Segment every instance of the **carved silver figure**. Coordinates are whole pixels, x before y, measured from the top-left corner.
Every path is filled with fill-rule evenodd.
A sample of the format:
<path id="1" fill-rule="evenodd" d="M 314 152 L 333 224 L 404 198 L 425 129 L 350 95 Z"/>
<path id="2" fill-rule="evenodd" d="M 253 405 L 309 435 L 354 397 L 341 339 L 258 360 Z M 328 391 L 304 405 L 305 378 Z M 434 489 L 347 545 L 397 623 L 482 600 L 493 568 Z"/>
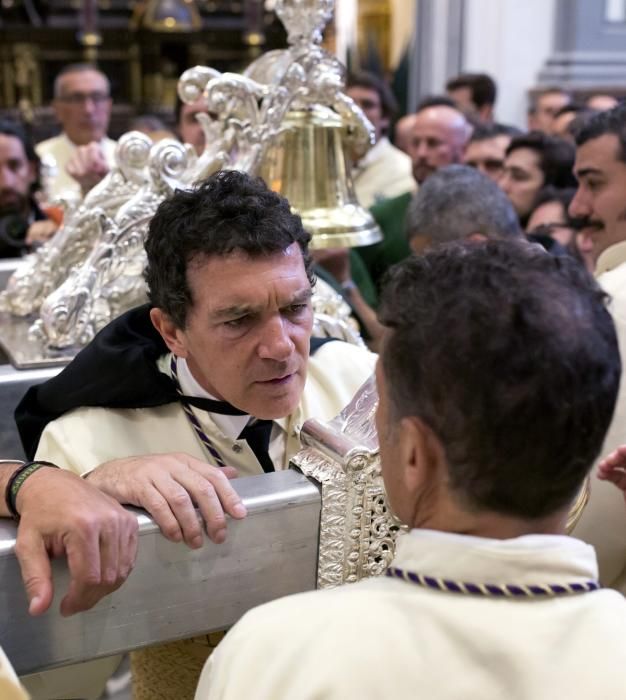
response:
<path id="1" fill-rule="evenodd" d="M 100 211 L 112 218 L 121 206 L 135 194 L 147 177 L 145 168 L 152 143 L 147 135 L 137 132 L 129 132 L 121 137 L 116 148 L 117 167 L 112 169 L 103 180 L 87 194 L 82 204 L 75 211 L 66 211 L 66 220 L 50 241 L 28 257 L 9 280 L 6 290 L 0 294 L 0 310 L 19 316 L 26 316 L 38 310 L 44 299 L 66 279 L 72 270 L 86 259 L 101 231 L 100 227 L 102 219 L 95 211 Z"/>
<path id="2" fill-rule="evenodd" d="M 348 406 L 332 421 L 325 423 L 312 419 L 305 422 L 301 434 L 303 449 L 292 458 L 292 463 L 306 475 L 320 483 L 322 488 L 322 505 L 318 567 L 318 588 L 325 588 L 358 581 L 363 578 L 382 574 L 392 560 L 397 534 L 403 528 L 387 506 L 381 471 L 378 440 L 374 420 L 378 399 L 373 375 L 359 390 Z"/>
<path id="3" fill-rule="evenodd" d="M 143 242 L 151 219 L 160 203 L 176 189 L 184 187 L 182 178 L 189 165 L 190 151 L 182 144 L 170 138 L 152 145 L 149 158 L 149 180 L 121 207 L 112 221 L 102 209 L 96 212 L 99 223 L 100 235 L 86 261 L 72 272 L 66 281 L 45 300 L 41 308 L 41 317 L 32 328 L 33 337 L 44 340 L 50 348 L 80 347 L 90 341 L 101 328 L 121 313 L 147 300 L 147 290 L 142 274 L 146 260 Z"/>
<path id="4" fill-rule="evenodd" d="M 116 156 L 118 165 L 66 218 L 66 223 L 49 242 L 29 258 L 12 277 L 5 292 L 0 297 L 0 309 L 24 317 L 40 309 L 40 318 L 32 327 L 31 337 L 51 349 L 80 348 L 107 322 L 147 296 L 141 272 L 146 258 L 141 246 L 150 219 L 160 201 L 178 187 L 188 187 L 223 167 L 264 175 L 269 185 L 285 194 L 302 217 L 306 228 L 313 233 L 312 247 L 340 246 L 374 242 L 380 234 L 370 215 L 356 201 L 345 160 L 347 149 L 358 157 L 374 142 L 374 130 L 359 108 L 343 92 L 345 70 L 338 60 L 320 47 L 322 29 L 332 14 L 333 0 L 278 0 L 275 9 L 288 31 L 289 47 L 260 57 L 241 75 L 220 72 L 208 67 L 197 66 L 182 73 L 178 88 L 181 99 L 188 104 L 204 99 L 209 113 L 198 115 L 205 135 L 205 151 L 198 157 L 191 146 L 162 142 L 151 149 L 148 137 L 134 131 L 121 137 Z M 349 322 L 349 309 L 339 296 L 321 286 L 314 297 L 317 332 L 361 343 L 359 333 Z M 306 172 L 298 165 L 284 166 L 290 158 L 318 164 L 315 180 L 324 190 L 307 187 L 286 191 L 285 186 L 294 184 L 289 172 Z M 314 144 L 314 158 L 293 139 L 294 130 Z M 299 115 L 310 115 L 315 123 L 300 127 Z M 335 116 L 329 121 L 322 116 L 327 112 Z"/>

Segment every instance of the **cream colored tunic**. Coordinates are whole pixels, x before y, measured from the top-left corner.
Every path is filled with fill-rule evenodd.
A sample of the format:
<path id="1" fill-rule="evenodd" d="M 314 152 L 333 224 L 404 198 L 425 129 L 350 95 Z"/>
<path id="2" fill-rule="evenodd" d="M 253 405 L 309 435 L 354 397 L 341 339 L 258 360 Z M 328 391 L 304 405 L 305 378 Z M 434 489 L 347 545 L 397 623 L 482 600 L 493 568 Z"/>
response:
<path id="1" fill-rule="evenodd" d="M 46 459 L 82 475 L 104 462 L 114 458 L 172 452 L 184 452 L 206 461 L 208 456 L 180 405 L 173 403 L 154 408 L 127 409 L 85 408 L 77 409 L 50 423 L 43 432 L 36 454 L 36 459 Z M 310 416 L 327 421 L 339 413 L 374 370 L 376 356 L 362 348 L 334 340 L 324 345 L 309 359 L 307 378 L 301 402 L 293 414 L 277 422 L 285 431 L 285 448 L 281 462 L 275 465 L 277 469 L 286 468 L 291 455 L 300 449 L 299 433 L 303 422 Z M 222 433 L 206 412 L 193 409 L 203 429 L 226 463 L 237 468 L 240 476 L 249 476 L 263 473 L 262 468 L 245 440 L 233 440 Z M 158 365 L 169 374 L 169 356 L 164 356 Z"/>
<path id="2" fill-rule="evenodd" d="M 368 208 L 385 199 L 396 197 L 407 192 L 414 192 L 418 187 L 412 173 L 412 165 L 410 157 L 405 153 L 391 144 L 386 137 L 382 137 L 353 168 L 352 175 L 357 199 L 362 206 Z"/>
<path id="3" fill-rule="evenodd" d="M 52 199 L 67 196 L 71 199 L 82 198 L 80 184 L 66 172 L 66 166 L 78 147 L 63 133 L 55 137 L 46 140 L 36 145 L 35 149 L 39 157 L 50 156 L 55 160 L 58 171 L 50 185 L 48 195 Z M 115 167 L 115 154 L 116 142 L 108 138 L 104 138 L 100 143 L 105 159 L 110 168 Z"/>
<path id="4" fill-rule="evenodd" d="M 2 649 L 0 647 L 0 699 L 5 700 L 28 700 L 28 696 L 26 692 L 20 684 L 16 675 L 12 667 Z"/>
<path id="5" fill-rule="evenodd" d="M 87 473 L 100 464 L 114 458 L 154 453 L 183 452 L 206 461 L 208 457 L 179 403 L 155 408 L 129 409 L 79 408 L 47 425 L 39 444 L 36 458 L 50 460 L 79 474 Z M 271 450 L 276 469 L 287 468 L 290 457 L 300 449 L 299 433 L 302 423 L 310 416 L 326 421 L 336 416 L 374 371 L 376 356 L 363 348 L 334 340 L 322 346 L 309 360 L 306 384 L 300 404 L 293 414 L 277 422 L 283 431 L 281 456 L 277 461 L 273 438 Z M 133 681 L 133 697 L 137 700 L 183 700 L 192 698 L 202 666 L 221 636 L 217 634 L 147 648 L 131 654 Z M 193 409 L 203 429 L 226 463 L 237 468 L 241 477 L 262 474 L 263 470 L 245 440 L 234 440 L 223 433 L 206 412 Z M 169 354 L 159 360 L 159 368 L 169 374 Z"/>
<path id="6" fill-rule="evenodd" d="M 603 584 L 613 587 L 626 594 L 626 507 L 622 493 L 610 483 L 599 480 L 593 476 L 591 482 L 591 496 L 579 522 L 572 532 L 573 536 L 590 543 L 595 547 Z M 600 285 L 612 297 L 609 306 L 617 331 L 623 370 L 614 416 L 602 449 L 601 458 L 606 456 L 626 441 L 626 242 L 621 242 L 607 249 L 599 258 L 596 271 Z"/>
<path id="7" fill-rule="evenodd" d="M 606 590 L 549 600 L 492 599 L 435 591 L 399 580 L 382 577 L 331 590 L 289 596 L 250 611 L 230 631 L 204 667 L 195 700 L 347 700 L 426 699 L 447 700 L 476 699 L 485 700 L 610 700 L 626 697 L 626 602 L 617 592 Z M 433 576 L 474 583 L 568 583 L 596 578 L 597 570 L 593 548 L 569 537 L 535 535 L 509 540 L 493 540 L 415 529 L 399 539 L 394 566 Z"/>

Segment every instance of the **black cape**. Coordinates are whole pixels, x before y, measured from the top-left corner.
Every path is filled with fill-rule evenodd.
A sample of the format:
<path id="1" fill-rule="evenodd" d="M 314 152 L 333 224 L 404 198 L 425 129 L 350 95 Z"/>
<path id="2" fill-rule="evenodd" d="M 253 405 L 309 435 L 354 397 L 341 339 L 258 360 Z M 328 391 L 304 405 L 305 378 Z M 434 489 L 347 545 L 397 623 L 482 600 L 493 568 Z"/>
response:
<path id="1" fill-rule="evenodd" d="M 22 443 L 28 459 L 33 459 L 42 433 L 48 423 L 74 409 L 82 407 L 131 408 L 147 408 L 177 402 L 179 398 L 173 380 L 158 369 L 156 360 L 169 351 L 162 338 L 152 324 L 149 315 L 150 305 L 146 304 L 129 311 L 113 321 L 98 333 L 90 344 L 84 348 L 60 374 L 41 384 L 29 388 L 15 411 L 15 418 Z M 329 338 L 311 338 L 311 354 L 325 343 L 335 339 Z"/>

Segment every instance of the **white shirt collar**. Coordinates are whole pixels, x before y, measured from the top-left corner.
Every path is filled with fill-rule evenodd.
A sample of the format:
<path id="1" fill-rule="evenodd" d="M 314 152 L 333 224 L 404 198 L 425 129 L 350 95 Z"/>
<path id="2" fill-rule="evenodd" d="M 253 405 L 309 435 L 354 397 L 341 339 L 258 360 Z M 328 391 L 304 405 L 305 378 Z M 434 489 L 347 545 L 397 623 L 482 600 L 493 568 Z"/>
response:
<path id="1" fill-rule="evenodd" d="M 357 166 L 360 170 L 369 166 L 378 159 L 383 156 L 384 152 L 390 144 L 389 140 L 386 136 L 382 136 L 367 152 L 357 163 Z"/>
<path id="2" fill-rule="evenodd" d="M 208 392 L 200 385 L 192 374 L 185 359 L 177 357 L 177 371 L 180 387 L 185 395 L 204 398 L 215 400 L 220 400 Z M 210 412 L 209 414 L 212 420 L 226 437 L 233 440 L 236 440 L 249 421 L 250 415 L 234 416 L 215 413 Z"/>
<path id="3" fill-rule="evenodd" d="M 626 241 L 621 241 L 611 246 L 602 252 L 598 259 L 596 264 L 595 275 L 598 276 L 613 269 L 626 262 Z"/>
<path id="4" fill-rule="evenodd" d="M 431 576 L 476 583 L 516 584 L 567 583 L 595 579 L 599 576 L 594 548 L 579 540 L 563 535 L 530 535 L 509 539 L 498 540 L 425 529 L 414 529 L 398 537 L 393 566 Z"/>

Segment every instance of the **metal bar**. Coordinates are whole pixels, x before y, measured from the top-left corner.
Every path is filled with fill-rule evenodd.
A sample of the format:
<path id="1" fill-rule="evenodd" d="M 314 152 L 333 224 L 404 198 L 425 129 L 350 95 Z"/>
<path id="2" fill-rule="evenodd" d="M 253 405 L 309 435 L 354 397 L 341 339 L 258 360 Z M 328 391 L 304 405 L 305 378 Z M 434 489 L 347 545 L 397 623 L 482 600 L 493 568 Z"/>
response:
<path id="1" fill-rule="evenodd" d="M 315 588 L 321 503 L 320 492 L 314 483 L 293 469 L 260 476 L 238 479 L 234 483 L 248 510 L 248 516 L 242 521 L 229 521 L 226 543 L 216 545 L 207 540 L 201 550 L 191 550 L 184 545 L 167 542 L 151 519 L 138 510 L 140 533 L 138 558 L 134 571 L 121 588 L 98 603 L 92 610 L 67 618 L 62 618 L 58 611 L 59 604 L 68 587 L 69 576 L 64 560 L 53 561 L 55 596 L 51 608 L 43 617 L 33 618 L 28 615 L 26 598 L 14 552 L 15 526 L 9 521 L 0 521 L 0 643 L 19 675 L 122 652 L 165 641 L 188 637 L 226 628 L 235 623 L 248 609 L 278 597 Z"/>
<path id="2" fill-rule="evenodd" d="M 0 364 L 0 458 L 13 458 L 20 459 L 24 458 L 24 452 L 18 434 L 14 418 L 14 410 L 30 386 L 44 382 L 59 373 L 62 367 L 26 370 L 18 370 L 9 364 Z"/>

